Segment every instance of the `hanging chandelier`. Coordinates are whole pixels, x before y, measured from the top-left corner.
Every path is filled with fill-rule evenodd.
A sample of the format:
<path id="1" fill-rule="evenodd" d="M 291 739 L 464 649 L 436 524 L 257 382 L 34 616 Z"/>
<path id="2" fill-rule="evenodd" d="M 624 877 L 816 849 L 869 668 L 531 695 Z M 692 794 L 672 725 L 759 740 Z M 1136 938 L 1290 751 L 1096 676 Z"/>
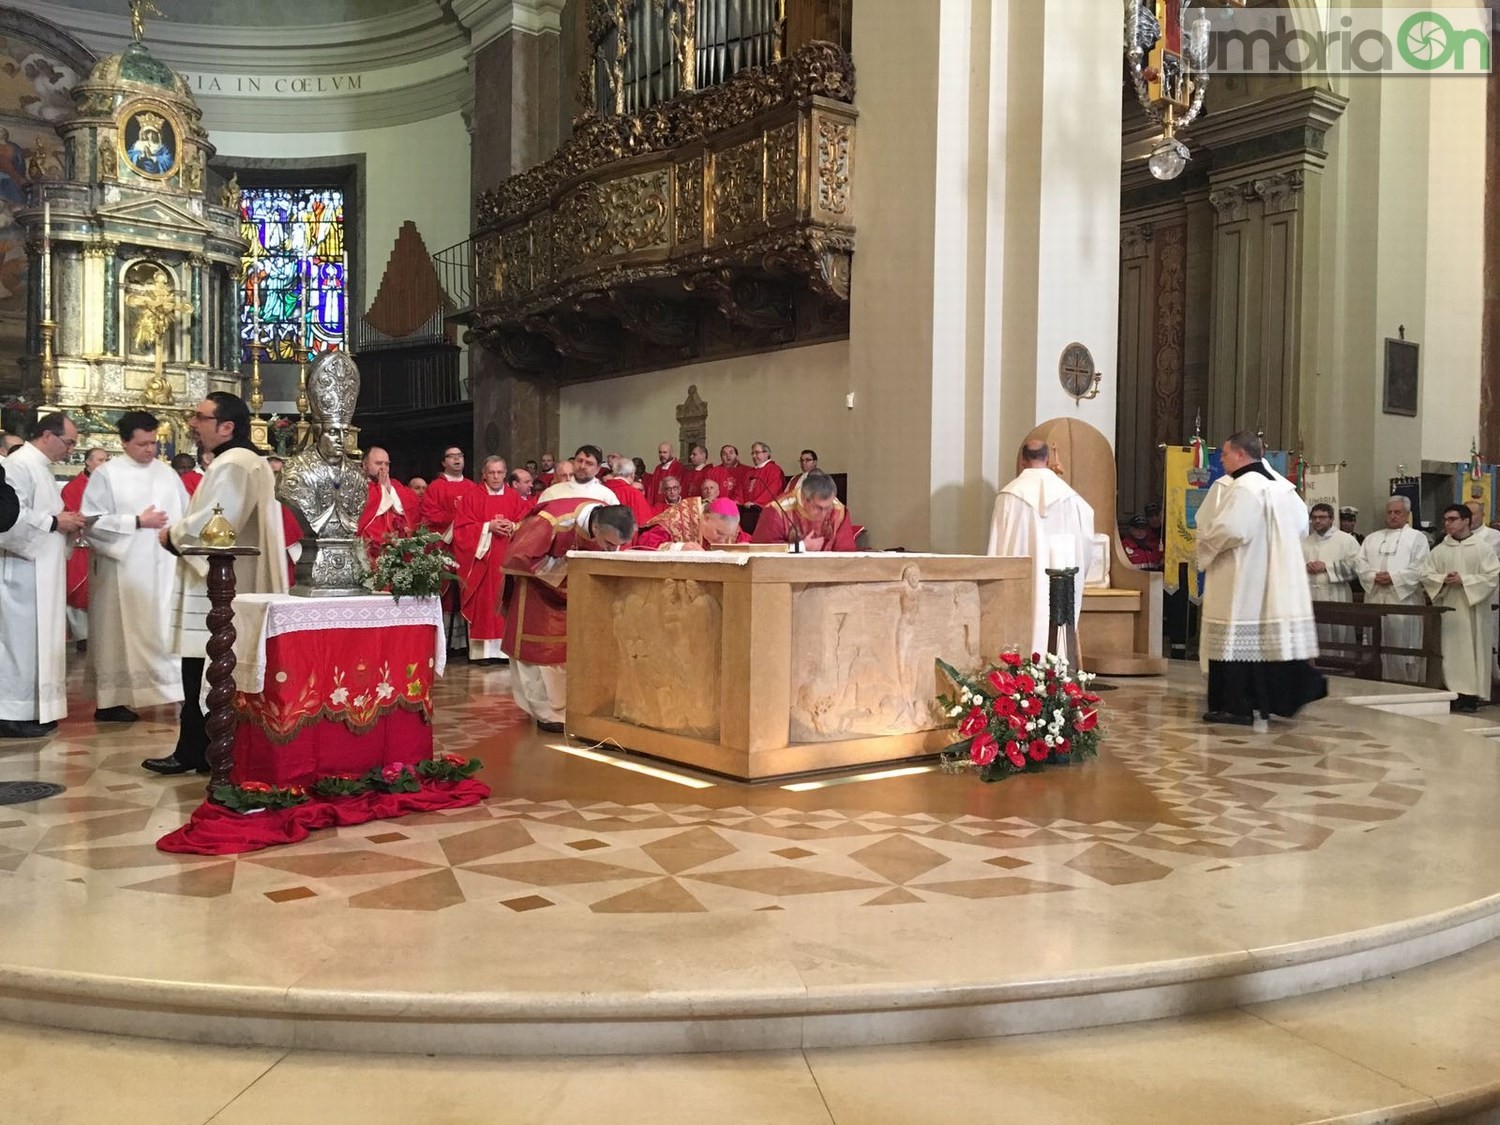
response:
<path id="1" fill-rule="evenodd" d="M 1198 117 L 1203 107 L 1208 81 L 1209 17 L 1204 5 L 1211 2 L 1218 7 L 1244 7 L 1245 0 L 1126 0 L 1125 41 L 1127 67 L 1138 98 L 1147 115 L 1162 129 L 1162 135 L 1149 156 L 1148 167 L 1155 179 L 1170 180 L 1179 176 L 1191 159 L 1189 150 L 1177 136 Z"/>

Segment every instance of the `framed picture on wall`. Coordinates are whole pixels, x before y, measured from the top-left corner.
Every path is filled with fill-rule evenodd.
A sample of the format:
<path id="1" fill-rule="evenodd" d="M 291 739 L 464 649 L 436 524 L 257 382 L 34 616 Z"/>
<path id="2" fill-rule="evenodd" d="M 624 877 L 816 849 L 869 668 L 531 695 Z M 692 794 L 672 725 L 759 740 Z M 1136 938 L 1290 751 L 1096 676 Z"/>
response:
<path id="1" fill-rule="evenodd" d="M 1402 339 L 1386 338 L 1385 345 L 1384 387 L 1383 413 L 1416 417 L 1418 410 L 1419 344 Z"/>

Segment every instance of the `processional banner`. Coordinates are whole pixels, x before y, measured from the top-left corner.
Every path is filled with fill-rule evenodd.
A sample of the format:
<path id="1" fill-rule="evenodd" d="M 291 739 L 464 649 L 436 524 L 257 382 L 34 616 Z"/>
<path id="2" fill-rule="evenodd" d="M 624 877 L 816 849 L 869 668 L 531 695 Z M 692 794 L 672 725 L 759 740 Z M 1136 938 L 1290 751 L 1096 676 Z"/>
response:
<path id="1" fill-rule="evenodd" d="M 1495 495 L 1495 477 L 1497 470 L 1495 466 L 1479 464 L 1477 476 L 1475 472 L 1476 465 L 1471 462 L 1454 464 L 1456 481 L 1454 502 L 1459 503 L 1478 501 L 1486 524 L 1495 519 L 1494 499 Z"/>
<path id="2" fill-rule="evenodd" d="M 1329 504 L 1337 515 L 1340 507 L 1340 467 L 1337 463 L 1328 465 L 1305 465 L 1303 473 L 1303 498 L 1309 508 L 1318 503 Z"/>

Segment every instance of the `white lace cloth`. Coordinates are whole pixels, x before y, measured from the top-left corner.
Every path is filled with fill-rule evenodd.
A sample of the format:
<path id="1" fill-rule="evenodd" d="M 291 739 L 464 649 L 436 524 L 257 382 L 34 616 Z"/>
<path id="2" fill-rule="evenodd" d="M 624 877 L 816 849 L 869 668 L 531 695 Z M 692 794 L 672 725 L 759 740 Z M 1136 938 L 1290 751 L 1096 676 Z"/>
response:
<path id="1" fill-rule="evenodd" d="M 266 669 L 266 643 L 269 638 L 290 633 L 328 629 L 381 629 L 395 626 L 432 625 L 434 632 L 434 675 L 443 676 L 446 660 L 446 645 L 440 599 L 436 598 L 404 598 L 398 603 L 388 594 L 330 598 L 309 598 L 283 594 L 248 594 L 235 597 L 233 604 L 236 637 L 234 648 L 236 663 L 234 678 L 236 689 L 249 695 L 263 692 Z"/>

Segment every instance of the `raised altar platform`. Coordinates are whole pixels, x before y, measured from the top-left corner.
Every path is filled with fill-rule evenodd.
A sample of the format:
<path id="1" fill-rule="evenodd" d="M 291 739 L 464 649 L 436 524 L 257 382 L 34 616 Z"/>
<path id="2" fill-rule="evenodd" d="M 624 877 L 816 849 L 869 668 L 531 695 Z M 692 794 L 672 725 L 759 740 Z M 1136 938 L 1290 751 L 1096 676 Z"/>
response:
<path id="1" fill-rule="evenodd" d="M 615 741 L 635 751 L 742 780 L 763 780 L 829 769 L 889 762 L 935 753 L 953 739 L 935 710 L 937 657 L 964 668 L 1028 639 L 1031 598 L 1030 564 L 1026 559 L 891 553 L 793 555 L 726 552 L 678 554 L 580 552 L 569 556 L 569 732 L 583 739 Z"/>

